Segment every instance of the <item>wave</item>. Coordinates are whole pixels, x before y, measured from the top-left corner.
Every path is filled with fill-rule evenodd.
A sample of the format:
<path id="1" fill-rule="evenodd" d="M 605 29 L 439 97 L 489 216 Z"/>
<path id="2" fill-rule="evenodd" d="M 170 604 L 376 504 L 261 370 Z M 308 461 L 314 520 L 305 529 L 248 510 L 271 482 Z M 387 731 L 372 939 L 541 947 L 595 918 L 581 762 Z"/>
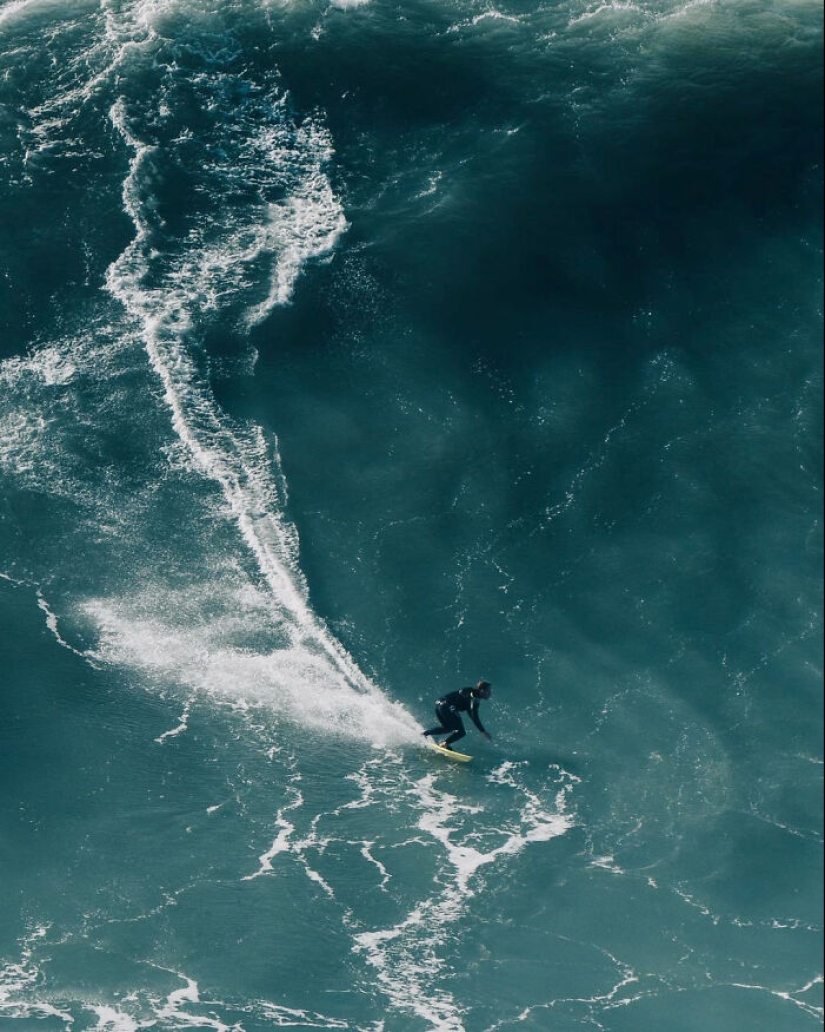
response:
<path id="1" fill-rule="evenodd" d="M 78 107 L 109 94 L 108 120 L 127 150 L 121 204 L 133 227 L 133 238 L 105 272 L 105 287 L 113 303 L 102 305 L 90 325 L 0 367 L 0 385 L 6 394 L 0 467 L 20 489 L 51 497 L 64 535 L 76 541 L 52 566 L 34 562 L 27 574 L 59 643 L 84 652 L 92 662 L 112 662 L 233 701 L 252 701 L 329 730 L 376 737 L 371 708 L 385 712 L 385 733 L 397 741 L 418 733 L 411 718 L 373 684 L 313 610 L 300 564 L 298 532 L 290 521 L 277 441 L 252 422 L 240 423 L 223 412 L 211 389 L 205 335 L 220 332 L 249 350 L 248 333 L 277 307 L 288 304 L 306 263 L 330 258 L 347 224 L 327 172 L 334 148 L 320 113 L 297 116 L 274 68 L 244 74 L 237 45 L 216 11 L 197 11 L 182 3 L 144 3 L 105 6 L 102 33 L 85 51 L 93 74 L 82 80 L 78 60 L 73 90 L 40 106 L 52 133 L 65 132 Z M 173 545 L 157 535 L 167 505 L 191 525 L 181 553 L 168 563 L 162 554 Z M 81 570 L 75 556 L 91 551 L 101 558 Z M 75 627 L 75 638 L 56 627 L 65 614 Z M 202 530 L 204 508 L 213 529 Z"/>

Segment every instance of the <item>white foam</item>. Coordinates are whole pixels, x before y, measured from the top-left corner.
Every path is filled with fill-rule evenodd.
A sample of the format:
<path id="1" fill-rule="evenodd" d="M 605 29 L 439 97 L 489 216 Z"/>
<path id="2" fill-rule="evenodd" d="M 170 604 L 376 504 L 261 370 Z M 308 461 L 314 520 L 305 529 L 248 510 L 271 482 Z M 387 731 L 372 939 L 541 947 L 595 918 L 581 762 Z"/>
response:
<path id="1" fill-rule="evenodd" d="M 492 8 L 473 17 L 472 24 L 476 25 L 486 20 L 501 21 L 517 24 L 521 21 L 520 17 L 504 13 L 494 8 Z"/>
<path id="2" fill-rule="evenodd" d="M 328 1017 L 315 1013 L 274 1004 L 268 1001 L 263 1001 L 258 1004 L 258 1008 L 262 1016 L 273 1023 L 277 1027 L 313 1028 L 324 1029 L 351 1029 L 350 1023 L 345 1020 Z M 383 1029 L 383 1022 L 373 1030 L 379 1032 Z"/>
<path id="3" fill-rule="evenodd" d="M 795 1005 L 806 1014 L 822 1023 L 825 1012 L 825 1008 L 817 1004 L 811 1004 L 804 1000 L 796 998 L 809 991 L 816 986 L 823 984 L 823 976 L 819 975 L 796 990 L 778 990 L 758 984 L 754 984 L 731 982 L 733 987 L 745 990 L 760 991 Z"/>
<path id="4" fill-rule="evenodd" d="M 296 827 L 285 817 L 285 813 L 301 807 L 303 803 L 303 797 L 297 789 L 293 788 L 293 797 L 288 805 L 280 809 L 276 818 L 276 825 L 279 829 L 279 833 L 267 851 L 259 857 L 259 870 L 253 874 L 245 876 L 242 880 L 248 881 L 269 873 L 273 870 L 273 859 L 281 853 L 287 852 L 292 848 L 291 837 Z"/>
<path id="5" fill-rule="evenodd" d="M 625 16 L 645 17 L 646 13 L 645 8 L 628 0 L 611 0 L 611 2 L 598 4 L 587 8 L 584 12 L 571 18 L 569 23 L 570 27 L 596 19 L 620 19 Z"/>
<path id="6" fill-rule="evenodd" d="M 43 973 L 36 959 L 37 946 L 48 934 L 49 926 L 38 926 L 21 943 L 21 956 L 19 961 L 4 963 L 0 968 L 0 1018 L 21 1021 L 38 1021 L 53 1018 L 64 1021 L 68 1029 L 73 1022 L 72 1016 L 46 1000 L 32 998 L 37 988 L 43 981 Z"/>
<path id="7" fill-rule="evenodd" d="M 567 776 L 562 787 L 554 793 L 554 809 L 543 803 L 539 795 L 526 787 L 519 764 L 507 761 L 491 772 L 488 781 L 494 792 L 498 786 L 519 801 L 517 814 L 512 810 L 505 829 L 490 821 L 481 805 L 471 805 L 439 787 L 439 775 L 430 773 L 412 784 L 405 793 L 419 810 L 417 827 L 441 847 L 442 862 L 435 880 L 442 887 L 438 893 L 418 903 L 401 922 L 392 927 L 354 934 L 354 952 L 362 954 L 375 970 L 378 983 L 395 1010 L 415 1014 L 439 1032 L 464 1032 L 463 1010 L 447 990 L 439 988 L 446 964 L 440 951 L 453 938 L 454 930 L 475 894 L 476 875 L 485 866 L 519 854 L 531 843 L 546 842 L 565 833 L 575 823 L 567 808 L 569 794 L 576 779 Z M 482 840 L 497 842 L 490 848 L 479 848 Z"/>
<path id="8" fill-rule="evenodd" d="M 181 715 L 180 720 L 177 726 L 163 733 L 155 739 L 155 743 L 162 744 L 168 739 L 177 737 L 188 730 L 188 722 L 190 711 L 190 707 L 188 702 Z"/>
<path id="9" fill-rule="evenodd" d="M 0 9 L 0 29 L 7 29 L 17 25 L 27 20 L 36 18 L 61 19 L 72 17 L 86 9 L 91 9 L 98 6 L 98 0 L 45 0 L 12 0 Z"/>
<path id="10" fill-rule="evenodd" d="M 36 4 L 37 0 L 11 0 L 4 8 L 0 10 L 0 26 L 13 20 Z"/>
<path id="11" fill-rule="evenodd" d="M 94 1027 L 101 1032 L 138 1032 L 141 1025 L 128 1015 L 111 1006 L 101 1005 L 88 1008 L 98 1016 L 98 1024 Z"/>
<path id="12" fill-rule="evenodd" d="M 58 617 L 52 610 L 42 593 L 41 589 L 37 588 L 36 592 L 38 608 L 44 613 L 47 627 L 58 643 L 64 648 L 85 659 L 85 654 L 73 646 L 61 635 L 58 625 Z"/>
<path id="13" fill-rule="evenodd" d="M 218 1017 L 222 1010 L 235 1011 L 235 1005 L 212 998 L 202 1002 L 198 982 L 186 974 L 145 961 L 155 974 L 174 979 L 183 984 L 167 992 L 165 996 L 158 996 L 155 989 L 137 988 L 125 995 L 118 994 L 115 1001 L 103 1002 L 78 995 L 71 1003 L 71 1012 L 50 998 L 45 971 L 36 961 L 35 952 L 43 949 L 47 928 L 40 928 L 23 943 L 23 955 L 19 963 L 0 964 L 0 1022 L 3 1026 L 22 1023 L 28 1028 L 43 1023 L 50 1028 L 59 1026 L 68 1031 L 80 1027 L 98 1032 L 136 1032 L 149 1028 L 211 1030 L 215 1032 L 240 1032 L 242 1025 L 234 1020 L 230 1025 Z M 268 1000 L 256 1000 L 243 1008 L 247 1013 L 275 1027 L 292 1027 L 326 1029 L 346 1029 L 350 1027 L 346 1021 L 321 1014 L 287 1007 Z M 78 1015 L 81 1010 L 95 1016 L 96 1024 Z"/>
<path id="14" fill-rule="evenodd" d="M 232 613 L 232 595 L 224 597 L 225 615 L 196 624 L 188 599 L 175 601 L 175 592 L 161 596 L 150 593 L 146 600 L 94 600 L 83 607 L 99 629 L 100 641 L 88 654 L 97 662 L 125 664 L 156 678 L 164 685 L 177 684 L 224 705 L 259 708 L 276 718 L 285 719 L 326 735 L 341 736 L 388 746 L 418 739 L 419 727 L 405 708 L 393 703 L 365 679 L 355 685 L 343 671 L 331 665 L 327 649 L 307 637 L 273 650 L 237 648 L 225 643 L 233 628 L 225 625 L 236 617 L 244 625 L 243 600 L 236 596 L 236 613 Z M 147 619 L 154 598 L 165 619 Z M 193 595 L 206 594 L 206 584 L 192 588 Z M 183 621 L 177 626 L 171 614 L 179 612 Z"/>
<path id="15" fill-rule="evenodd" d="M 260 248 L 260 252 L 270 252 L 275 244 L 279 245 L 279 256 L 274 266 L 268 297 L 249 311 L 246 322 L 251 328 L 264 320 L 277 305 L 285 305 L 290 301 L 298 276 L 308 260 L 331 252 L 341 235 L 347 228 L 347 222 L 326 177 L 314 174 L 303 184 L 300 191 L 283 206 L 271 205 L 269 211 L 269 223 Z"/>
<path id="16" fill-rule="evenodd" d="M 478 813 L 478 808 L 469 807 L 450 794 L 438 791 L 434 785 L 434 776 L 430 776 L 419 782 L 420 797 L 425 809 L 418 826 L 441 843 L 448 859 L 456 873 L 456 885 L 463 897 L 472 896 L 471 879 L 480 868 L 504 856 L 518 854 L 530 842 L 548 841 L 565 833 L 572 825 L 572 818 L 564 812 L 564 790 L 557 796 L 556 801 L 560 808 L 558 813 L 549 813 L 535 794 L 522 787 L 523 799 L 518 829 L 500 833 L 504 840 L 492 849 L 482 850 L 463 842 L 453 842 L 454 830 L 452 824 L 457 815 Z M 494 772 L 490 781 L 515 785 L 514 781 L 501 781 Z"/>

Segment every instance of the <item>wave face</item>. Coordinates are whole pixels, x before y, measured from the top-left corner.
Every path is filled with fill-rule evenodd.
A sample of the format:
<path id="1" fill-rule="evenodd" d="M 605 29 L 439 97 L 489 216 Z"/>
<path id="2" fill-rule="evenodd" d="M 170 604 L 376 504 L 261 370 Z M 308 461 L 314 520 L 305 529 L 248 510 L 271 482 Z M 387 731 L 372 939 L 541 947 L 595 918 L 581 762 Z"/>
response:
<path id="1" fill-rule="evenodd" d="M 101 35 L 76 61 L 96 63 L 95 74 L 45 97 L 39 108 L 50 111 L 42 151 L 59 149 L 92 105 L 107 120 L 111 146 L 126 164 L 120 196 L 134 236 L 105 272 L 101 301 L 88 326 L 3 367 L 3 381 L 12 399 L 3 416 L 4 464 L 23 486 L 48 497 L 64 551 L 59 578 L 72 577 L 72 607 L 59 618 L 83 624 L 81 651 L 90 658 L 144 668 L 158 678 L 237 699 L 251 696 L 289 712 L 300 710 L 310 682 L 323 701 L 302 714 L 323 729 L 357 729 L 359 708 L 384 701 L 313 612 L 298 561 L 298 533 L 285 515 L 286 494 L 275 440 L 253 422 L 234 422 L 221 408 L 212 392 L 205 338 L 222 326 L 241 339 L 276 306 L 287 304 L 304 263 L 329 255 L 347 224 L 325 171 L 333 153 L 329 134 L 318 117 L 295 118 L 275 70 L 252 77 L 242 74 L 243 52 L 219 13 L 204 13 L 190 26 L 191 11 L 174 3 L 109 6 L 99 15 Z M 173 512 L 184 547 L 175 548 L 162 528 Z M 40 585 L 45 574 L 34 565 L 22 575 Z M 235 362 L 255 364 L 251 344 Z M 102 580 L 112 586 L 102 597 L 94 590 Z"/>
<path id="2" fill-rule="evenodd" d="M 0 762 L 5 805 L 1 810 L 0 1025 L 11 1030 L 346 1029 L 356 1032 L 490 1032 L 494 1029 L 810 1028 L 822 1021 L 821 848 L 822 12 L 805 0 L 780 12 L 765 4 L 428 1 L 397 8 L 378 0 L 3 0 L 0 5 Z M 468 731 L 473 764 L 451 766 L 419 748 L 436 697 L 485 675 L 495 686 L 483 713 L 493 745 Z"/>

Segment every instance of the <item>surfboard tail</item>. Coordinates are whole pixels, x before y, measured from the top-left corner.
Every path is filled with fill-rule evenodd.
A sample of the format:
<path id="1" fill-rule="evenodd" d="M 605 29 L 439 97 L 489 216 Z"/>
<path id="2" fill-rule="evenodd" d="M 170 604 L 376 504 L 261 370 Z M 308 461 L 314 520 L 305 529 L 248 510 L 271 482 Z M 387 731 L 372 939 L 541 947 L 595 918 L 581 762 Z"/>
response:
<path id="1" fill-rule="evenodd" d="M 453 749 L 449 749 L 442 745 L 428 740 L 426 746 L 429 750 L 433 750 L 446 758 L 459 762 L 465 763 L 470 761 L 473 758 L 467 754 L 459 752 Z"/>

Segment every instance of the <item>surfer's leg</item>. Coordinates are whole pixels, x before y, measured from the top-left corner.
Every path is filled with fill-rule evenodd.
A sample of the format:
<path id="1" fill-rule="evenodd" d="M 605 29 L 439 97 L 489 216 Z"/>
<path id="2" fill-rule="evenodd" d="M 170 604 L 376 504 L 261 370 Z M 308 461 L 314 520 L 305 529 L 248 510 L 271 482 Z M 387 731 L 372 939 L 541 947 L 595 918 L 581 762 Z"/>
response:
<path id="1" fill-rule="evenodd" d="M 440 723 L 437 727 L 432 728 L 423 732 L 424 736 L 429 736 L 447 734 L 455 729 L 454 715 L 449 708 L 438 703 L 435 708 L 435 714 Z"/>
<path id="2" fill-rule="evenodd" d="M 455 723 L 453 731 L 443 744 L 447 748 L 451 748 L 452 744 L 465 736 L 466 732 L 463 722 L 459 714 L 455 713 L 453 715 Z"/>
<path id="3" fill-rule="evenodd" d="M 437 718 L 440 722 L 438 726 L 432 728 L 424 731 L 423 734 L 426 737 L 447 733 L 450 729 L 445 722 L 446 711 L 439 704 L 435 708 L 435 713 Z"/>

